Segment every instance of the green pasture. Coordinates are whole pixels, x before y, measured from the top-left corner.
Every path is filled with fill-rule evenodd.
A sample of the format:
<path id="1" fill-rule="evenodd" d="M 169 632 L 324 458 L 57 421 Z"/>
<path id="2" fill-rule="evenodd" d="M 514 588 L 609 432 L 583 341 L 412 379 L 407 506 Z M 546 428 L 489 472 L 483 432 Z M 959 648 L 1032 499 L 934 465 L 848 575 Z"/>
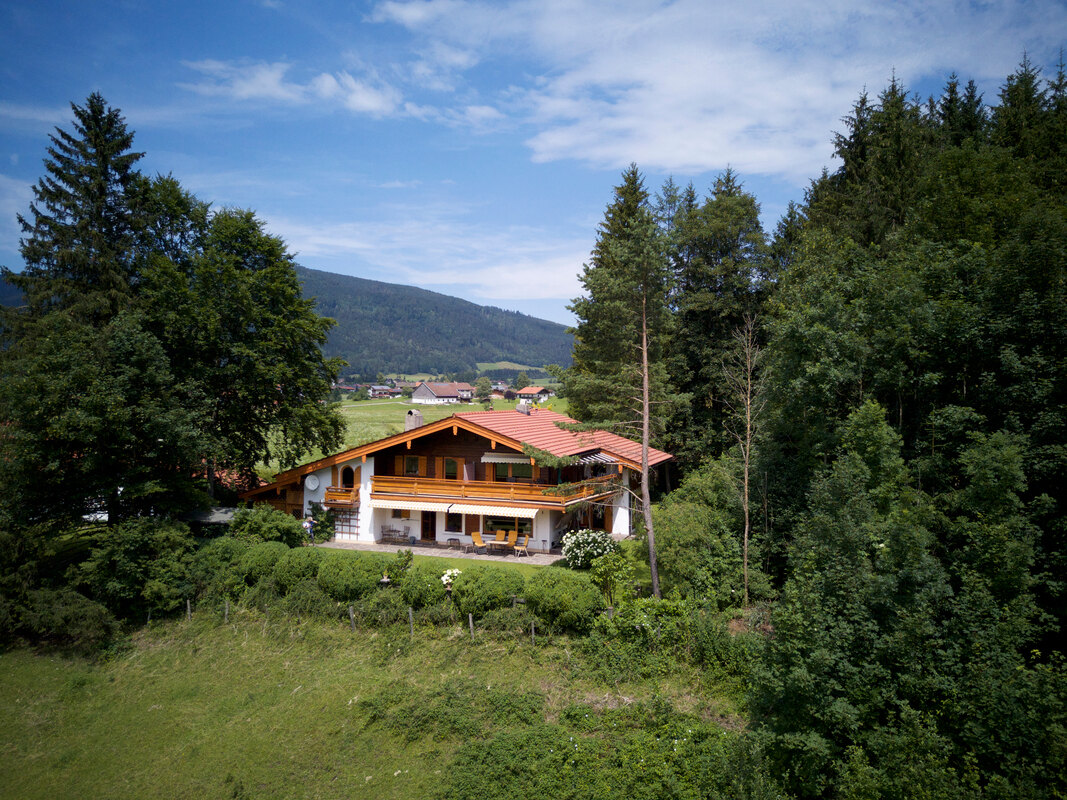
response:
<path id="1" fill-rule="evenodd" d="M 300 620 L 234 607 L 227 624 L 212 610 L 197 611 L 192 619 L 154 624 L 133 634 L 128 647 L 98 664 L 36 654 L 24 649 L 0 653 L 0 698 L 5 720 L 0 729 L 0 765 L 4 796 L 26 800 L 66 798 L 439 798 L 447 796 L 521 796 L 518 783 L 507 790 L 499 781 L 561 781 L 561 746 L 581 740 L 593 760 L 575 779 L 586 780 L 602 756 L 655 748 L 666 720 L 677 730 L 699 731 L 703 742 L 717 742 L 741 723 L 730 700 L 717 697 L 698 671 L 680 665 L 651 680 L 633 683 L 598 680 L 577 639 L 543 639 L 532 645 L 527 636 L 477 633 L 473 642 L 466 627 L 416 627 L 413 640 L 406 625 L 353 632 L 344 622 Z M 483 773 L 480 747 L 491 751 L 498 777 Z M 623 762 L 612 780 L 625 782 L 638 772 Z"/>

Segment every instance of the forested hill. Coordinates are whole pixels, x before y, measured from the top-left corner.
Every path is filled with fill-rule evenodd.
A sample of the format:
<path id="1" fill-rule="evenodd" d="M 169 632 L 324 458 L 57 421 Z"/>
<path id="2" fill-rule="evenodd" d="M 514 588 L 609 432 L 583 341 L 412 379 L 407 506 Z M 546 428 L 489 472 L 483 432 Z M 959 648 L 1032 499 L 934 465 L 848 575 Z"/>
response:
<path id="1" fill-rule="evenodd" d="M 318 313 L 338 321 L 324 349 L 327 355 L 344 358 L 350 365 L 346 372 L 372 376 L 377 373 L 456 372 L 474 369 L 477 362 L 513 361 L 524 365 L 569 364 L 573 340 L 563 325 L 514 312 L 486 306 L 410 286 L 404 286 L 297 267 L 306 297 L 315 298 Z"/>

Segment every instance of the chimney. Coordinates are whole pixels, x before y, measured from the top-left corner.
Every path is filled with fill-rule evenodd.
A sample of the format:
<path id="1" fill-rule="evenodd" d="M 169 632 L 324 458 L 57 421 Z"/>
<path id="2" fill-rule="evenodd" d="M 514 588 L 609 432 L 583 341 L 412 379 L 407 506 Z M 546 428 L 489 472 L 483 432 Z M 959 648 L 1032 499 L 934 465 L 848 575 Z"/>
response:
<path id="1" fill-rule="evenodd" d="M 530 415 L 530 404 L 525 400 L 520 400 L 516 408 L 517 411 L 528 416 Z"/>
<path id="2" fill-rule="evenodd" d="M 411 409 L 407 411 L 405 422 L 405 432 L 415 429 L 423 425 L 423 418 L 420 410 Z"/>

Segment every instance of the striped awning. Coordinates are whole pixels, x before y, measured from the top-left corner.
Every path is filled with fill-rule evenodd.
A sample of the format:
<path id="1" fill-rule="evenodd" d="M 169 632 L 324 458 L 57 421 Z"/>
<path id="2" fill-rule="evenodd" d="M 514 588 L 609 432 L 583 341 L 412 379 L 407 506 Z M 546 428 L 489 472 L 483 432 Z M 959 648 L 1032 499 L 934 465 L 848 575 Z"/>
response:
<path id="1" fill-rule="evenodd" d="M 523 455 L 508 454 L 486 453 L 481 458 L 481 463 L 525 464 L 530 464 L 530 458 Z"/>
<path id="2" fill-rule="evenodd" d="M 537 513 L 539 509 L 527 507 L 484 505 L 467 503 L 453 503 L 393 500 L 372 498 L 369 505 L 373 508 L 391 509 L 413 511 L 427 511 L 474 515 L 485 515 L 533 519 Z"/>

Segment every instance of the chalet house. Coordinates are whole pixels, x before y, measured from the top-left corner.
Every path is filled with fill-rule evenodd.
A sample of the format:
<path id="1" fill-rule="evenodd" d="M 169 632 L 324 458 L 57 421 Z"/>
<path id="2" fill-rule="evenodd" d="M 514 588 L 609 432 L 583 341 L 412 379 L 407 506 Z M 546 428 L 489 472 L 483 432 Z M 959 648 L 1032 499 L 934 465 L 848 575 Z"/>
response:
<path id="1" fill-rule="evenodd" d="M 385 385 L 372 385 L 369 390 L 369 396 L 372 398 L 388 398 L 397 397 L 402 394 L 402 390 L 400 389 Z"/>
<path id="2" fill-rule="evenodd" d="M 537 386 L 529 386 L 517 392 L 519 400 L 526 400 L 530 402 L 540 403 L 555 395 L 547 388 Z"/>
<path id="3" fill-rule="evenodd" d="M 436 382 L 421 382 L 415 388 L 411 397 L 412 402 L 424 404 L 442 404 L 472 401 L 475 389 L 469 383 L 461 382 L 444 383 Z"/>
<path id="4" fill-rule="evenodd" d="M 242 499 L 265 503 L 302 517 L 314 502 L 335 510 L 338 541 L 380 542 L 384 540 L 450 544 L 471 544 L 471 532 L 493 535 L 497 530 L 515 530 L 530 535 L 529 549 L 546 552 L 558 544 L 566 531 L 590 526 L 624 536 L 631 532 L 631 495 L 621 487 L 637 487 L 642 452 L 638 443 L 605 431 L 569 431 L 556 425 L 575 421 L 546 409 L 458 413 L 422 426 L 419 411 L 409 411 L 410 430 L 278 473 L 272 482 L 240 495 Z M 652 448 L 648 461 L 653 468 L 672 460 L 672 455 Z"/>

